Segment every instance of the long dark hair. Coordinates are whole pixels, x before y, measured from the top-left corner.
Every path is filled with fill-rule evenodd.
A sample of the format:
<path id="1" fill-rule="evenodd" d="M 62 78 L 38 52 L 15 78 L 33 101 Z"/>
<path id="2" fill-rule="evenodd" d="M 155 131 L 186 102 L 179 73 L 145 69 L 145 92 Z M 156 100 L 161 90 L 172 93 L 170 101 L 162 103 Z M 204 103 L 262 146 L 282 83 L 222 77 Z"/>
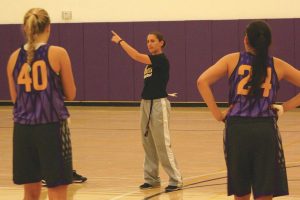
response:
<path id="1" fill-rule="evenodd" d="M 250 96 L 260 97 L 261 95 L 261 86 L 263 82 L 264 82 L 267 75 L 267 59 L 269 55 L 268 52 L 271 41 L 272 40 L 271 31 L 267 23 L 263 21 L 254 21 L 248 25 L 246 29 L 246 33 L 248 38 L 249 45 L 254 49 L 255 54 L 252 65 L 252 74 L 250 82 L 250 86 L 251 86 L 249 93 Z"/>

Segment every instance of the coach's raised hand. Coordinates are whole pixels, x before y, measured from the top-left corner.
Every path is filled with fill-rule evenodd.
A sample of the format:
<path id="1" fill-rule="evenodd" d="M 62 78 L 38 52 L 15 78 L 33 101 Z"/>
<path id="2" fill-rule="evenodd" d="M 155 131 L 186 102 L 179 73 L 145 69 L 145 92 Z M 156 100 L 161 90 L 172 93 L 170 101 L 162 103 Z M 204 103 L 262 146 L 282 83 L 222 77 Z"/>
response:
<path id="1" fill-rule="evenodd" d="M 117 43 L 115 44 L 120 44 L 121 41 L 123 41 L 121 38 L 116 32 L 112 31 L 111 32 L 113 35 L 111 39 L 111 41 Z"/>

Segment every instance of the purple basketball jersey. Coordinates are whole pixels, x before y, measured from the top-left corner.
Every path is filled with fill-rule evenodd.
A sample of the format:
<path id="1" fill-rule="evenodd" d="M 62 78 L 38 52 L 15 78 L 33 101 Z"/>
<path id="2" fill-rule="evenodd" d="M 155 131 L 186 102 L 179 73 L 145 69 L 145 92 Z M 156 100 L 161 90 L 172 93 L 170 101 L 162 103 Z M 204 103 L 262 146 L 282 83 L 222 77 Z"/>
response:
<path id="1" fill-rule="evenodd" d="M 28 124 L 32 125 L 37 124 L 42 124 L 60 121 L 69 117 L 68 109 L 64 105 L 64 98 L 61 80 L 58 74 L 51 68 L 48 58 L 48 53 L 49 45 L 46 44 L 39 47 L 35 52 L 33 61 L 30 67 L 26 62 L 27 53 L 22 46 L 13 72 L 14 81 L 16 88 L 17 96 L 14 108 L 14 122 L 22 124 Z"/>
<path id="2" fill-rule="evenodd" d="M 261 87 L 261 97 L 257 99 L 248 95 L 249 89 L 248 85 L 251 75 L 252 68 L 251 64 L 254 56 L 246 52 L 241 52 L 238 64 L 231 75 L 229 79 L 229 88 L 230 86 L 229 95 L 229 105 L 233 106 L 231 110 L 229 111 L 228 116 L 255 117 L 272 117 L 276 115 L 274 111 L 270 107 L 271 104 L 275 103 L 276 99 L 277 92 L 279 88 L 279 84 L 277 75 L 274 68 L 273 57 L 267 57 L 267 76 L 265 80 Z"/>

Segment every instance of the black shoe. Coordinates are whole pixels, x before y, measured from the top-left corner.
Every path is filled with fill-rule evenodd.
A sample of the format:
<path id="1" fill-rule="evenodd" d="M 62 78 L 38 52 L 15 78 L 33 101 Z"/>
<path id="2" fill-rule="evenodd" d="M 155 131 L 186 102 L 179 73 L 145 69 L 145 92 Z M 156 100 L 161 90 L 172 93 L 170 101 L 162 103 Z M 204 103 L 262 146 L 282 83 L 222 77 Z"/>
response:
<path id="1" fill-rule="evenodd" d="M 82 183 L 88 180 L 87 179 L 87 178 L 82 176 L 82 175 L 77 174 L 75 170 L 73 170 L 73 183 Z"/>
<path id="2" fill-rule="evenodd" d="M 171 192 L 175 191 L 180 190 L 183 188 L 181 187 L 169 185 L 165 188 L 165 192 Z"/>
<path id="3" fill-rule="evenodd" d="M 142 190 L 152 189 L 158 187 L 160 187 L 160 184 L 154 185 L 152 185 L 148 183 L 145 183 L 141 185 L 138 187 Z"/>
<path id="4" fill-rule="evenodd" d="M 41 180 L 41 184 L 44 188 L 45 186 L 46 188 L 47 184 L 45 180 Z"/>
<path id="5" fill-rule="evenodd" d="M 141 185 L 138 187 L 142 190 L 148 189 L 152 189 L 154 187 L 152 185 L 148 183 L 145 183 Z"/>

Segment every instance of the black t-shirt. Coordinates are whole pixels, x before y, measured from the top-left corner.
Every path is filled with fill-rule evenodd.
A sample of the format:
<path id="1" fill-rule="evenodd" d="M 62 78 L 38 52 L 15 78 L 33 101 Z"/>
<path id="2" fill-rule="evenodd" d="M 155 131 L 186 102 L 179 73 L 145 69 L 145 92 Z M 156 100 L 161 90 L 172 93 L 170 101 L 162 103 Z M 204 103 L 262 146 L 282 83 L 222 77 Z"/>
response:
<path id="1" fill-rule="evenodd" d="M 144 86 L 142 94 L 142 98 L 147 100 L 154 99 L 163 98 L 168 96 L 166 90 L 167 85 L 169 78 L 169 62 L 165 55 L 162 53 L 163 54 L 153 55 L 149 55 L 152 64 L 145 67 L 144 74 Z"/>

